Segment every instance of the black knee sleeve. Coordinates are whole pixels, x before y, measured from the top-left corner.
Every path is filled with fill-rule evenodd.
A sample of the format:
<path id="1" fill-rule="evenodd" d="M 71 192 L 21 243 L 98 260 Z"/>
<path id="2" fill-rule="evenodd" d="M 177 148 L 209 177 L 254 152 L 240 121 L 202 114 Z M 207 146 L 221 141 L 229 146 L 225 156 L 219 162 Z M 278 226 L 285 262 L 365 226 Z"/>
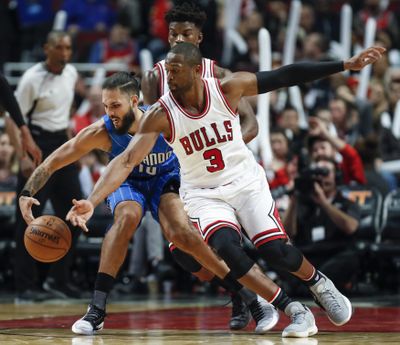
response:
<path id="1" fill-rule="evenodd" d="M 241 241 L 240 236 L 237 231 L 231 228 L 227 227 L 220 229 L 213 234 L 209 240 L 210 246 L 214 248 L 218 254 L 225 262 L 231 270 L 231 274 L 233 278 L 238 279 L 247 273 L 254 264 L 254 263 L 246 254 L 243 249 L 241 245 Z"/>
<path id="2" fill-rule="evenodd" d="M 267 264 L 276 269 L 290 272 L 294 272 L 298 271 L 301 265 L 303 260 L 303 256 L 300 250 L 293 246 L 287 243 L 280 239 L 262 244 L 258 249 L 261 257 L 266 260 Z"/>
<path id="3" fill-rule="evenodd" d="M 193 257 L 186 253 L 175 247 L 171 252 L 173 258 L 184 270 L 188 272 L 195 273 L 199 271 L 202 267 Z"/>

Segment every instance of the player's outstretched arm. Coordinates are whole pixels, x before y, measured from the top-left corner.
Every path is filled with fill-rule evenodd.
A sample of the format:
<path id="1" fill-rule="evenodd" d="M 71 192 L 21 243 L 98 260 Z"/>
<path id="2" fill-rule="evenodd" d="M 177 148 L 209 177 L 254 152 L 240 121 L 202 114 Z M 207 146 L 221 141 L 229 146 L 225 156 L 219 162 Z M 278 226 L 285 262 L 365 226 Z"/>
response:
<path id="1" fill-rule="evenodd" d="M 322 62 L 305 62 L 292 64 L 270 71 L 264 71 L 255 73 L 239 72 L 233 74 L 222 81 L 222 89 L 233 107 L 238 101 L 238 97 L 255 95 L 268 92 L 283 87 L 288 87 L 307 82 L 314 81 L 345 70 L 351 70 L 356 71 L 360 70 L 366 66 L 375 62 L 380 59 L 385 50 L 383 47 L 371 47 L 364 50 L 360 53 L 344 61 Z"/>
<path id="2" fill-rule="evenodd" d="M 23 188 L 19 198 L 19 206 L 23 217 L 28 224 L 34 219 L 31 209 L 33 205 L 40 205 L 39 201 L 33 197 L 47 182 L 54 172 L 78 160 L 83 156 L 94 149 L 108 150 L 109 140 L 106 132 L 98 122 L 83 130 L 75 137 L 66 142 L 49 156 L 35 169 Z"/>

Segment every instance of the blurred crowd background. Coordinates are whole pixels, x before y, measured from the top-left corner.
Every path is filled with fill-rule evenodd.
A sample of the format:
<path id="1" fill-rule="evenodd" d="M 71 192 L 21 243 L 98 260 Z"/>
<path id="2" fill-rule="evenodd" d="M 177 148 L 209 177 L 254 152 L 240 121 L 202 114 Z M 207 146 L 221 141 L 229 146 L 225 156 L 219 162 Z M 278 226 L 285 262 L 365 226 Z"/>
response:
<path id="1" fill-rule="evenodd" d="M 375 44 L 386 47 L 388 53 L 372 67 L 366 98 L 358 98 L 359 73 L 342 73 L 311 83 L 300 85 L 302 110 L 292 104 L 289 91 L 284 89 L 270 93 L 270 141 L 273 158 L 267 162 L 259 161 L 264 167 L 284 222 L 293 241 L 347 293 L 351 295 L 369 295 L 399 292 L 400 282 L 400 110 L 400 1 L 358 0 L 349 1 L 303 0 L 294 61 L 324 61 L 341 58 L 337 48 L 340 37 L 340 12 L 343 4 L 349 3 L 353 12 L 351 38 L 352 54 L 363 48 L 366 20 L 376 18 Z M 76 86 L 74 104 L 71 110 L 70 132 L 72 136 L 105 114 L 101 99 L 101 87 L 93 82 L 95 70 L 105 63 L 117 63 L 119 69 L 130 70 L 142 76 L 141 51 L 146 48 L 154 62 L 164 58 L 168 50 L 168 27 L 163 14 L 175 4 L 171 0 L 4 0 L 0 4 L 0 69 L 14 89 L 23 72 L 32 64 L 44 60 L 43 47 L 47 33 L 52 29 L 56 13 L 63 9 L 67 14 L 66 29 L 73 37 L 73 57 L 71 63 L 77 66 L 80 78 Z M 234 48 L 232 57 L 223 57 L 226 0 L 200 0 L 195 2 L 205 10 L 208 18 L 203 30 L 204 39 L 200 46 L 204 56 L 216 60 L 218 64 L 233 71 L 242 70 L 256 72 L 259 68 L 259 52 L 258 31 L 264 26 L 271 35 L 273 69 L 281 66 L 291 1 L 263 0 L 242 0 L 236 30 L 245 42 L 246 50 Z M 172 260 L 157 224 L 147 215 L 131 244 L 129 254 L 114 290 L 116 294 L 139 294 L 188 292 L 207 293 L 220 293 L 217 287 L 201 282 L 178 267 Z M 0 121 L 0 290 L 13 292 L 13 230 L 16 202 L 16 174 L 19 164 L 16 152 L 5 130 L 6 122 L 4 115 Z M 101 239 L 112 219 L 106 207 L 102 204 L 89 226 L 90 234 L 81 234 L 75 254 L 71 283 L 80 287 L 80 291 L 90 291 L 97 271 Z M 315 182 L 326 177 L 330 169 L 334 171 L 334 189 L 353 203 L 345 210 L 359 220 L 358 229 L 349 233 L 319 217 L 318 199 L 309 197 Z M 87 196 L 107 163 L 107 156 L 100 152 L 93 152 L 80 161 L 80 176 L 83 193 Z M 258 259 L 250 244 L 245 241 L 245 245 L 262 267 L 290 293 L 300 295 L 304 293 L 298 283 L 269 269 L 267 264 Z M 296 227 L 290 221 L 294 199 L 306 209 L 293 216 L 298 219 Z M 255 98 L 249 100 L 257 114 L 257 103 Z M 327 157 L 336 163 L 332 168 L 327 162 Z M 48 204 L 45 213 L 52 213 L 52 206 Z M 259 150 L 251 148 L 258 157 Z"/>

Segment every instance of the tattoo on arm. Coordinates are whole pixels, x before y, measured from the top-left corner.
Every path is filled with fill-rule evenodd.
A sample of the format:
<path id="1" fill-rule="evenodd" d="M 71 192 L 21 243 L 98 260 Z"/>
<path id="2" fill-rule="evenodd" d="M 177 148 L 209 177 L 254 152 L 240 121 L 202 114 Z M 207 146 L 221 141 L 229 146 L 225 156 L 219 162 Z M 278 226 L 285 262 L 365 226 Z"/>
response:
<path id="1" fill-rule="evenodd" d="M 28 190 L 31 194 L 32 196 L 36 194 L 45 184 L 47 182 L 51 175 L 49 169 L 44 166 L 39 166 L 33 173 L 30 177 L 25 185 L 24 190 Z"/>

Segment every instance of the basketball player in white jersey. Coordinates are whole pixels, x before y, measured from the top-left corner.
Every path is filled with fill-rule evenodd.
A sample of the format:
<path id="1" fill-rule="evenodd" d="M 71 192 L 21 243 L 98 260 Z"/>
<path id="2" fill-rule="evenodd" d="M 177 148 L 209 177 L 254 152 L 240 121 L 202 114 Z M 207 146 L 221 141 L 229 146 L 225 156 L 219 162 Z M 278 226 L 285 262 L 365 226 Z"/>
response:
<path id="1" fill-rule="evenodd" d="M 177 44 L 184 42 L 192 43 L 199 47 L 203 39 L 202 29 L 207 18 L 206 13 L 194 3 L 190 1 L 185 1 L 175 6 L 164 15 L 169 29 L 168 40 L 171 48 Z M 141 87 L 145 104 L 153 104 L 163 95 L 169 92 L 169 87 L 167 81 L 167 73 L 165 67 L 165 60 L 157 62 L 153 70 L 145 72 L 141 82 Z M 218 281 L 213 273 L 207 270 L 187 254 L 183 252 L 170 242 L 170 252 L 176 262 L 184 269 L 194 275 L 202 281 Z M 251 141 L 258 133 L 258 124 L 254 113 L 249 103 L 244 99 L 239 103 L 238 110 L 240 118 L 241 129 L 243 140 L 247 143 Z M 232 315 L 229 323 L 230 329 L 237 330 L 245 328 L 250 322 L 250 315 L 249 310 L 238 294 L 232 294 Z M 203 57 L 201 69 L 201 78 L 215 78 L 222 79 L 232 72 L 228 70 L 220 67 L 216 65 L 215 61 Z"/>
<path id="2" fill-rule="evenodd" d="M 173 149 L 181 164 L 181 197 L 190 218 L 205 239 L 228 265 L 239 282 L 256 292 L 289 316 L 292 322 L 281 334 L 285 337 L 307 337 L 317 333 L 314 317 L 308 308 L 298 302 L 294 302 L 273 282 L 260 272 L 254 280 L 255 265 L 240 246 L 240 224 L 242 224 L 258 250 L 260 256 L 277 268 L 286 270 L 305 282 L 318 303 L 326 312 L 331 322 L 338 326 L 345 324 L 350 320 L 352 313 L 351 302 L 340 293 L 329 279 L 310 264 L 298 249 L 291 245 L 281 223 L 263 171 L 243 142 L 236 110 L 241 97 L 264 93 L 281 87 L 314 80 L 345 70 L 358 70 L 378 60 L 386 49 L 372 46 L 346 61 L 292 64 L 273 71 L 252 73 L 242 72 L 235 73 L 222 80 L 201 78 L 201 54 L 197 46 L 187 43 L 182 43 L 173 47 L 167 55 L 166 64 L 170 92 L 159 99 L 143 118 L 139 130 L 125 151 L 111 162 L 89 198 L 89 204 L 96 206 L 104 197 L 117 188 L 130 172 L 150 151 L 161 132 Z M 69 214 L 69 219 L 75 224 L 82 226 L 87 220 L 87 216 L 74 207 Z"/>

